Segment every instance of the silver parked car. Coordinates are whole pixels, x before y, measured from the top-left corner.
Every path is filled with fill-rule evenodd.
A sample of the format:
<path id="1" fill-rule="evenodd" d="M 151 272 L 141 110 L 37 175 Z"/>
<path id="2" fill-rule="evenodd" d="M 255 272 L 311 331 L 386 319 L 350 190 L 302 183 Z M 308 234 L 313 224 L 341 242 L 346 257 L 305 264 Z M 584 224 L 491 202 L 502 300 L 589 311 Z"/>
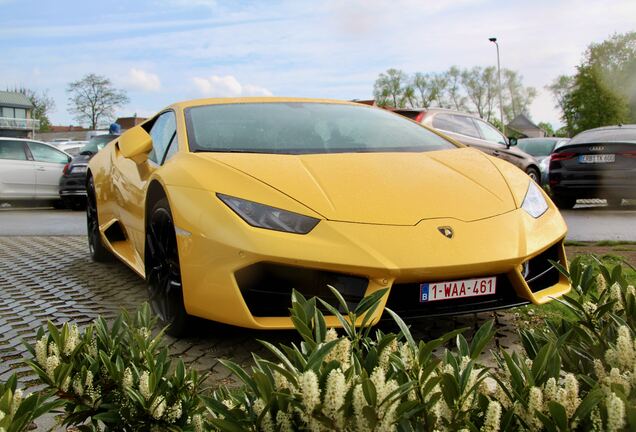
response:
<path id="1" fill-rule="evenodd" d="M 59 200 L 59 182 L 66 164 L 71 161 L 71 156 L 49 144 L 43 142 L 25 139 L 0 137 L 0 201 Z"/>

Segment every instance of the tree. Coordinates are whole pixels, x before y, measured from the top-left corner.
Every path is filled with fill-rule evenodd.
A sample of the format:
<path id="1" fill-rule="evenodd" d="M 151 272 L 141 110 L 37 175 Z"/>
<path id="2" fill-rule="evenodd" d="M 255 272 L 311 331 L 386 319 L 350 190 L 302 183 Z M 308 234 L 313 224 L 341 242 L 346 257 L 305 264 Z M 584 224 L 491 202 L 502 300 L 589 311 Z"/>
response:
<path id="1" fill-rule="evenodd" d="M 379 106 L 386 106 L 388 105 L 396 108 L 403 107 L 405 102 L 404 97 L 404 93 L 405 89 L 408 85 L 408 76 L 403 71 L 396 69 L 389 69 L 384 73 L 380 74 L 374 84 L 374 96 L 376 101 Z"/>
<path id="2" fill-rule="evenodd" d="M 550 123 L 546 122 L 539 122 L 538 125 L 541 129 L 545 131 L 547 137 L 548 136 L 555 136 L 555 132 L 553 127 Z"/>
<path id="3" fill-rule="evenodd" d="M 413 89 L 419 93 L 419 97 L 418 102 L 419 106 L 427 108 L 431 105 L 436 96 L 435 92 L 435 88 L 432 81 L 433 77 L 429 74 L 425 74 L 418 71 L 414 76 L 412 84 Z"/>
<path id="4" fill-rule="evenodd" d="M 472 69 L 463 71 L 461 77 L 461 81 L 468 98 L 472 105 L 473 109 L 480 117 L 490 121 L 496 101 L 495 100 L 497 96 L 497 85 L 495 79 L 495 73 L 496 69 L 493 67 L 473 67 Z"/>
<path id="5" fill-rule="evenodd" d="M 629 111 L 628 116 L 631 122 L 636 122 L 636 30 L 623 34 L 615 34 L 607 40 L 597 44 L 591 44 L 586 51 L 583 65 L 596 67 L 596 72 L 606 87 L 627 102 Z"/>
<path id="6" fill-rule="evenodd" d="M 533 87 L 525 87 L 523 84 L 523 78 L 518 72 L 507 69 L 503 69 L 502 93 L 505 122 L 508 123 L 520 114 L 528 114 L 530 105 L 536 96 L 537 92 Z"/>
<path id="7" fill-rule="evenodd" d="M 448 77 L 443 73 L 437 73 L 432 76 L 431 85 L 431 97 L 436 103 L 438 107 L 443 108 L 450 108 L 451 106 L 447 100 L 446 96 L 448 85 Z"/>
<path id="8" fill-rule="evenodd" d="M 55 102 L 52 97 L 49 96 L 47 91 L 38 92 L 24 87 L 16 88 L 13 91 L 24 94 L 30 101 L 33 105 L 33 108 L 31 112 L 31 118 L 39 121 L 40 123 L 39 132 L 45 132 L 49 130 L 51 125 L 48 115 L 55 109 Z"/>
<path id="9" fill-rule="evenodd" d="M 409 107 L 414 108 L 417 104 L 417 98 L 413 86 L 408 85 L 404 88 L 402 97 L 400 101 L 400 107 Z"/>
<path id="10" fill-rule="evenodd" d="M 636 31 L 623 34 L 616 34 L 601 43 L 588 45 L 583 61 L 577 68 L 577 72 L 574 77 L 558 76 L 548 88 L 554 94 L 569 136 L 585 129 L 623 122 L 636 122 Z"/>
<path id="11" fill-rule="evenodd" d="M 456 110 L 461 111 L 466 111 L 466 97 L 462 95 L 461 81 L 462 77 L 462 73 L 460 69 L 456 66 L 452 66 L 446 73 L 447 80 L 448 84 L 447 90 L 449 99 L 452 103 L 452 107 Z"/>
<path id="12" fill-rule="evenodd" d="M 561 117 L 565 125 L 565 129 L 567 132 L 568 136 L 572 136 L 573 130 L 572 124 L 573 120 L 570 116 L 566 115 L 565 105 L 567 97 L 571 92 L 574 84 L 574 77 L 563 75 L 559 75 L 552 83 L 546 87 L 553 95 L 556 101 L 555 108 L 559 109 L 562 113 Z"/>
<path id="13" fill-rule="evenodd" d="M 629 117 L 629 109 L 626 99 L 610 89 L 602 78 L 602 72 L 594 66 L 579 66 L 575 79 L 572 91 L 565 98 L 565 116 L 571 118 L 573 133 L 577 133 L 592 128 L 625 122 Z"/>
<path id="14" fill-rule="evenodd" d="M 67 90 L 69 97 L 68 101 L 69 105 L 68 111 L 75 116 L 76 120 L 81 123 L 88 123 L 93 130 L 103 123 L 112 119 L 116 108 L 128 103 L 129 99 L 124 91 L 114 88 L 110 80 L 106 77 L 90 73 L 79 80 L 69 83 Z"/>

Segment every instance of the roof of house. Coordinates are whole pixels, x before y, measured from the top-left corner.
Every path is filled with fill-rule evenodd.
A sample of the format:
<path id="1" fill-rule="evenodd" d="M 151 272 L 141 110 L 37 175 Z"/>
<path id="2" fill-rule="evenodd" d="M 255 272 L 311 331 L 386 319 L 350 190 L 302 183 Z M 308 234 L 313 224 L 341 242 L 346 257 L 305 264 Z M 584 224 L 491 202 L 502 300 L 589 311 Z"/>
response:
<path id="1" fill-rule="evenodd" d="M 527 116 L 523 114 L 519 114 L 509 123 L 505 126 L 516 131 L 522 132 L 529 131 L 541 130 L 541 128 L 532 122 Z"/>
<path id="2" fill-rule="evenodd" d="M 27 96 L 23 94 L 18 92 L 0 91 L 0 106 L 6 106 L 22 108 L 33 108 L 33 105 Z"/>

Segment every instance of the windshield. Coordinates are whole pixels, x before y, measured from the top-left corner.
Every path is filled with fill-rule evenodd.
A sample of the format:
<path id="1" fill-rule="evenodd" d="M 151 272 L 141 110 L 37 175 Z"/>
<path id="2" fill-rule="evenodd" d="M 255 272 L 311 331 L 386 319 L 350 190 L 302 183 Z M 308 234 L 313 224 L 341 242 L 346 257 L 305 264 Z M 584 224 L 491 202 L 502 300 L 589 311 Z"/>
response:
<path id="1" fill-rule="evenodd" d="M 90 152 L 94 154 L 103 148 L 107 144 L 114 139 L 118 137 L 118 135 L 104 134 L 106 135 L 98 135 L 91 138 L 87 144 L 82 147 L 80 153 L 86 152 Z"/>
<path id="2" fill-rule="evenodd" d="M 215 105 L 192 107 L 186 110 L 186 119 L 190 151 L 304 154 L 354 152 L 420 152 L 456 148 L 453 144 L 421 126 L 402 117 L 383 110 L 363 106 L 339 104 L 290 102 L 286 103 L 250 103 Z"/>
<path id="3" fill-rule="evenodd" d="M 548 156 L 551 154 L 558 140 L 552 139 L 523 139 L 518 141 L 517 147 L 523 151 L 535 157 Z"/>

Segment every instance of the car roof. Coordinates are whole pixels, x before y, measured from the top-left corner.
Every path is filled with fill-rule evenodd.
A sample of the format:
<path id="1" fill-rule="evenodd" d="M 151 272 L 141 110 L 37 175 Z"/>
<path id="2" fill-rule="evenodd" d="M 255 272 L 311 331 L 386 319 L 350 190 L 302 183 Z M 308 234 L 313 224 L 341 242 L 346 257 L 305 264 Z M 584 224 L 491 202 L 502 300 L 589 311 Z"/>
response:
<path id="1" fill-rule="evenodd" d="M 426 114 L 443 113 L 456 114 L 475 118 L 486 121 L 480 117 L 479 116 L 479 115 L 467 112 L 445 108 L 433 107 L 434 108 L 429 108 L 423 109 L 428 113 Z"/>
<path id="2" fill-rule="evenodd" d="M 569 143 L 571 145 L 583 143 L 619 142 L 636 142 L 636 124 L 628 124 L 626 125 L 620 125 L 600 127 L 584 131 L 573 137 Z"/>
<path id="3" fill-rule="evenodd" d="M 45 144 L 47 145 L 55 148 L 56 147 L 52 145 L 43 141 L 38 140 L 34 139 L 24 138 L 4 137 L 0 137 L 0 140 L 22 141 L 25 142 L 35 142 Z"/>

